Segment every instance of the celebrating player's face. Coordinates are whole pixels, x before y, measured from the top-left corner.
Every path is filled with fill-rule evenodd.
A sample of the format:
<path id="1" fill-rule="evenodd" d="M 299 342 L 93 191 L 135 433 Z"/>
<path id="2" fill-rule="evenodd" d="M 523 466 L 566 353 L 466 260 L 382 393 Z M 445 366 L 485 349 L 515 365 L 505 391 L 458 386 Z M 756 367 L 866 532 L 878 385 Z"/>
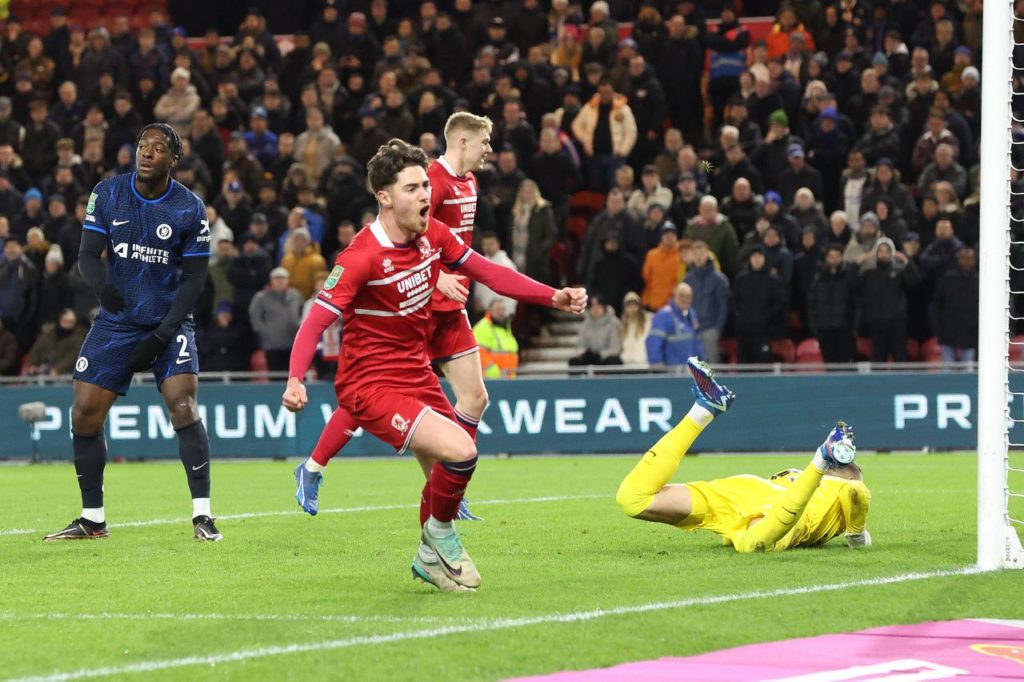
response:
<path id="1" fill-rule="evenodd" d="M 467 134 L 465 141 L 465 146 L 464 157 L 467 170 L 477 171 L 482 168 L 484 163 L 492 151 L 490 134 L 486 130 Z"/>
<path id="2" fill-rule="evenodd" d="M 144 180 L 150 180 L 164 177 L 168 175 L 173 159 L 171 150 L 170 141 L 165 133 L 157 129 L 151 129 L 146 131 L 140 140 L 137 149 L 136 163 L 137 175 Z"/>
<path id="3" fill-rule="evenodd" d="M 383 208 L 390 208 L 398 227 L 409 234 L 423 234 L 426 230 L 429 211 L 430 187 L 425 169 L 419 166 L 411 166 L 404 169 L 397 175 L 395 183 L 381 192 L 378 197 Z"/>

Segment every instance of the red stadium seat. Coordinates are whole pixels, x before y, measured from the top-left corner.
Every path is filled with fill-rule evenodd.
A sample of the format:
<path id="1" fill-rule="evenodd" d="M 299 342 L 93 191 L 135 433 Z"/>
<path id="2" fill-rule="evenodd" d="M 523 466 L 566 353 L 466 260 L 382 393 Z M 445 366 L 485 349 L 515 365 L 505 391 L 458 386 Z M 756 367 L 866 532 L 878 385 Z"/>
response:
<path id="1" fill-rule="evenodd" d="M 722 338 L 720 341 L 720 352 L 723 363 L 730 364 L 738 364 L 738 346 L 737 339 L 733 338 Z"/>
<path id="2" fill-rule="evenodd" d="M 867 337 L 857 337 L 856 342 L 856 350 L 858 358 L 862 360 L 871 360 L 873 353 L 873 345 L 871 339 Z"/>
<path id="3" fill-rule="evenodd" d="M 781 338 L 777 339 L 772 339 L 770 347 L 772 356 L 778 361 L 783 363 L 790 364 L 794 363 L 796 358 L 796 348 L 792 340 L 788 338 Z"/>
<path id="4" fill-rule="evenodd" d="M 568 232 L 575 236 L 581 242 L 582 242 L 589 223 L 587 219 L 579 216 L 569 216 L 566 224 Z"/>
<path id="5" fill-rule="evenodd" d="M 570 197 L 570 212 L 588 212 L 593 215 L 605 209 L 605 196 L 599 193 L 590 191 L 581 191 L 574 194 Z"/>
<path id="6" fill-rule="evenodd" d="M 920 347 L 920 353 L 921 361 L 926 362 L 941 362 L 941 353 L 937 339 L 932 337 L 923 341 Z"/>
<path id="7" fill-rule="evenodd" d="M 907 360 L 914 362 L 919 361 L 921 356 L 920 353 L 921 349 L 920 344 L 914 339 L 908 337 L 906 346 L 907 352 Z"/>
<path id="8" fill-rule="evenodd" d="M 1024 362 L 1024 335 L 1018 335 L 1011 338 L 1008 349 L 1010 362 L 1015 363 L 1020 363 Z"/>
<path id="9" fill-rule="evenodd" d="M 813 338 L 809 338 L 800 342 L 797 347 L 796 354 L 796 363 L 801 364 L 820 364 L 824 362 L 819 343 L 817 339 Z"/>
<path id="10" fill-rule="evenodd" d="M 49 33 L 51 26 L 48 17 L 42 17 L 34 16 L 23 20 L 23 30 L 26 32 L 36 36 L 45 37 Z"/>
<path id="11" fill-rule="evenodd" d="M 250 370 L 254 372 L 267 372 L 269 369 L 264 350 L 257 350 L 252 353 L 250 360 Z M 270 381 L 266 378 L 258 378 L 253 380 L 256 383 L 266 383 Z"/>

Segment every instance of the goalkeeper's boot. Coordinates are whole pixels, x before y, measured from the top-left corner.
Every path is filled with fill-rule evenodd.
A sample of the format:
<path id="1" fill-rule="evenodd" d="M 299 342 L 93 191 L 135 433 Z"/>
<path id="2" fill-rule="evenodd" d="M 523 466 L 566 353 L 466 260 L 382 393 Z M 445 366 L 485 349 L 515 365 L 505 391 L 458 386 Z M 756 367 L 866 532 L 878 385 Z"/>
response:
<path id="1" fill-rule="evenodd" d="M 105 539 L 109 537 L 109 531 L 105 523 L 96 523 L 83 518 L 76 518 L 65 528 L 57 532 L 49 534 L 44 537 L 44 541 L 71 540 L 98 539 Z"/>
<path id="2" fill-rule="evenodd" d="M 688 358 L 687 364 L 693 378 L 693 394 L 697 403 L 706 409 L 714 416 L 725 413 L 729 408 L 735 399 L 735 395 L 726 387 L 716 381 L 714 372 L 709 365 L 695 356 Z"/>
<path id="3" fill-rule="evenodd" d="M 311 472 L 304 465 L 304 461 L 295 468 L 294 475 L 297 485 L 297 490 L 295 496 L 296 500 L 305 512 L 313 516 L 318 514 L 318 492 L 323 480 L 322 472 Z"/>
<path id="4" fill-rule="evenodd" d="M 456 518 L 456 520 L 465 521 L 483 521 L 484 519 L 473 514 L 470 510 L 466 498 L 463 498 L 460 502 Z"/>
<path id="5" fill-rule="evenodd" d="M 477 589 L 481 582 L 481 577 L 473 561 L 465 550 L 457 533 L 453 530 L 449 534 L 442 536 L 436 536 L 429 531 L 429 522 L 423 526 L 422 535 L 422 542 L 436 553 L 441 567 L 445 575 L 454 582 L 464 587 Z"/>
<path id="6" fill-rule="evenodd" d="M 430 561 L 420 556 L 424 553 L 422 548 L 417 553 L 412 563 L 411 570 L 413 578 L 432 585 L 443 592 L 469 592 L 474 590 L 454 582 L 446 575 L 435 553 L 427 548 L 427 553 L 434 554 L 434 560 Z"/>
<path id="7" fill-rule="evenodd" d="M 217 542 L 223 540 L 223 536 L 215 525 L 213 518 L 205 515 L 201 515 L 193 518 L 194 532 L 195 539 L 198 541 L 210 541 Z"/>
<path id="8" fill-rule="evenodd" d="M 844 421 L 839 421 L 819 448 L 820 455 L 829 465 L 835 467 L 847 465 L 853 462 L 856 456 L 853 428 Z"/>

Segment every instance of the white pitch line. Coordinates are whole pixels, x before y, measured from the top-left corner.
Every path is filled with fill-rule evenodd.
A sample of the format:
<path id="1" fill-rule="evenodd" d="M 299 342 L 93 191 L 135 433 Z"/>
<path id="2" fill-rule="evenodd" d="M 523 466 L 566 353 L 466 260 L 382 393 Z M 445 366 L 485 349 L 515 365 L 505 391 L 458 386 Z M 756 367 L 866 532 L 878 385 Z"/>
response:
<path id="1" fill-rule="evenodd" d="M 704 597 L 565 613 L 555 613 L 528 617 L 492 619 L 472 624 L 450 626 L 431 629 L 402 631 L 377 635 L 371 635 L 257 648 L 225 653 L 141 662 L 120 666 L 89 668 L 38 676 L 11 678 L 6 682 L 56 682 L 139 673 L 194 666 L 208 666 L 283 655 L 434 638 L 457 634 L 494 631 L 556 623 L 580 623 L 609 617 L 697 607 L 755 599 L 800 595 L 861 587 L 888 585 L 927 579 L 982 573 L 977 567 L 965 567 L 957 569 L 912 573 L 837 583 Z"/>
<path id="2" fill-rule="evenodd" d="M 611 500 L 613 493 L 567 496 L 547 496 L 528 498 L 472 501 L 474 506 L 509 504 L 536 503 L 607 498 Z M 419 508 L 418 504 L 398 504 L 394 505 L 364 506 L 341 508 L 320 509 L 321 514 L 398 510 Z M 302 511 L 296 508 L 291 510 L 256 512 L 222 515 L 215 517 L 219 521 L 297 515 L 302 515 Z M 184 523 L 188 522 L 187 518 L 157 519 L 107 524 L 109 528 L 131 528 Z M 45 531 L 35 529 L 9 529 L 0 531 L 0 537 L 18 535 L 41 533 Z"/>
<path id="3" fill-rule="evenodd" d="M 357 615 L 353 614 L 325 615 L 240 614 L 208 613 L 116 613 L 102 612 L 89 614 L 83 613 L 43 613 L 21 614 L 8 612 L 0 614 L 0 621 L 55 620 L 77 620 L 90 621 L 117 620 L 142 621 L 157 620 L 202 621 L 311 622 L 366 623 L 435 623 L 439 620 L 455 621 L 463 624 L 472 619 L 450 617 Z"/>

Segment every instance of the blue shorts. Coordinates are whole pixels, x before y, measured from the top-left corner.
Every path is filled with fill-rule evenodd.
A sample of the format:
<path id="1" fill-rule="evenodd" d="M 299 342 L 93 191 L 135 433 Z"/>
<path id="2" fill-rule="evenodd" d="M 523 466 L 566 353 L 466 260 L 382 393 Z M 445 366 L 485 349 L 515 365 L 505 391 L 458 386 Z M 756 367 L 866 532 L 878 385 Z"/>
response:
<path id="1" fill-rule="evenodd" d="M 129 360 L 136 345 L 150 334 L 152 330 L 109 323 L 97 318 L 87 336 L 75 365 L 74 379 L 93 384 L 121 395 L 126 394 L 134 374 L 128 366 Z M 159 387 L 169 377 L 185 373 L 198 374 L 198 356 L 193 322 L 184 321 L 154 364 L 151 370 Z"/>

